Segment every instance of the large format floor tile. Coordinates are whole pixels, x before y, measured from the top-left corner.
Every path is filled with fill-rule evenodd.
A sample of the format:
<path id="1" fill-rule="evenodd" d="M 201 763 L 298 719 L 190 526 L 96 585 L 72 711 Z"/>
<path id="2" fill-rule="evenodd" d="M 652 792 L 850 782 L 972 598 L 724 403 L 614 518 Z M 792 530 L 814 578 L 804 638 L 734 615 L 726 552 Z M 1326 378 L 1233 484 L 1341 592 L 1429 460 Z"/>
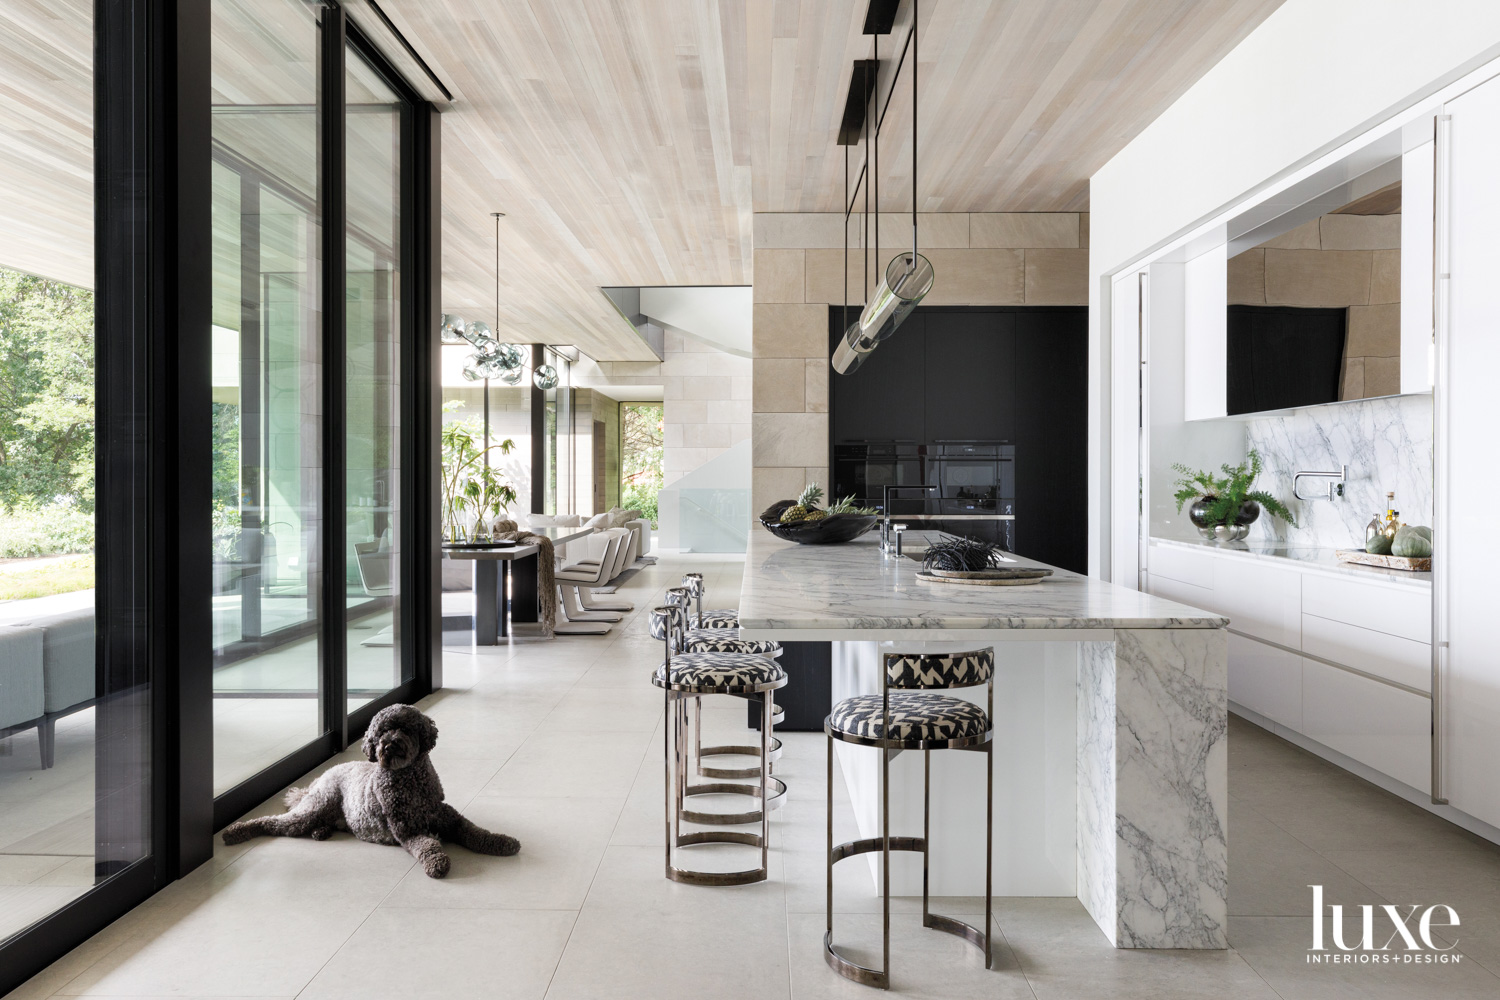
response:
<path id="1" fill-rule="evenodd" d="M 637 605 L 608 635 L 448 648 L 444 670 L 453 685 L 421 702 L 441 730 L 434 758 L 450 801 L 478 824 L 520 838 L 521 854 L 498 859 L 451 846 L 452 869 L 445 880 L 428 879 L 404 851 L 337 835 L 327 842 L 269 837 L 227 848 L 21 987 L 12 1000 L 54 997 L 545 998 L 549 1000 L 686 997 L 696 1000 L 867 998 L 875 994 L 829 971 L 821 954 L 826 902 L 826 741 L 820 733 L 787 733 L 775 772 L 790 788 L 771 822 L 770 882 L 720 890 L 672 883 L 663 878 L 663 696 L 648 680 L 663 651 L 647 632 L 646 611 L 688 570 L 706 574 L 710 607 L 733 605 L 741 566 L 730 556 L 670 556 L 631 577 L 619 594 Z M 1455 998 L 1500 997 L 1500 848 L 1466 834 L 1249 724 L 1230 720 L 1230 949 L 1211 953 L 1114 950 L 1076 899 L 996 898 L 993 969 L 963 940 L 920 927 L 920 899 L 892 899 L 891 953 L 894 996 L 1066 1000 Z M 1360 905 L 1446 903 L 1458 910 L 1463 924 L 1438 932 L 1459 960 L 1445 965 L 1313 965 L 1308 962 L 1313 884 L 1352 921 Z M 881 901 L 864 858 L 835 868 L 836 940 L 849 956 L 870 964 L 880 961 Z M 11 847 L 0 858 L 0 896 L 15 891 L 43 906 L 43 894 L 78 892 L 93 858 Z M 742 701 L 708 699 L 703 714 L 707 742 L 751 742 Z M 759 851 L 736 845 L 680 851 L 679 865 L 722 871 L 755 865 Z M 60 801 L 46 843 L 91 835 L 72 804 Z M 836 839 L 855 835 L 847 790 L 836 772 L 832 793 Z M 982 899 L 933 899 L 936 911 L 982 922 Z M 298 781 L 360 756 L 356 746 Z M 281 812 L 279 795 L 252 812 Z M 0 848 L 9 825 L 0 800 Z"/>

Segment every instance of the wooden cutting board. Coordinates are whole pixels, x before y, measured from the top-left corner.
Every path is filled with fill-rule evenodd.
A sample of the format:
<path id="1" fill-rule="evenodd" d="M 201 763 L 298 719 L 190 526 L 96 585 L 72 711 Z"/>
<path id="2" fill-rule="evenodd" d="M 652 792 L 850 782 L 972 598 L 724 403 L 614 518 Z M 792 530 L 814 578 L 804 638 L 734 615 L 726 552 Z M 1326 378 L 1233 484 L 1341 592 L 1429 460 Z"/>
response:
<path id="1" fill-rule="evenodd" d="M 1406 557 L 1372 554 L 1363 549 L 1355 550 L 1336 550 L 1336 555 L 1339 560 L 1346 563 L 1403 571 L 1418 572 L 1430 572 L 1432 568 L 1432 557 Z"/>

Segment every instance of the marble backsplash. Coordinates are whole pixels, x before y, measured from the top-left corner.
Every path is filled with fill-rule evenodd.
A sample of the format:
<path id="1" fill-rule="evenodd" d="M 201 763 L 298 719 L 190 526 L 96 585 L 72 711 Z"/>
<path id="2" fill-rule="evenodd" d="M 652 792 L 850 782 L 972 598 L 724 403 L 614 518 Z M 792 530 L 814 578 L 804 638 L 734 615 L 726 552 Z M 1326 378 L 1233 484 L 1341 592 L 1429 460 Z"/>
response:
<path id="1" fill-rule="evenodd" d="M 1410 524 L 1431 524 L 1433 507 L 1433 457 L 1432 396 L 1405 395 L 1301 409 L 1289 414 L 1248 421 L 1245 446 L 1258 450 L 1266 466 L 1256 486 L 1284 499 L 1299 521 L 1295 528 L 1264 514 L 1251 528 L 1250 539 L 1303 546 L 1360 547 L 1371 515 L 1386 510 L 1386 493 L 1394 489 L 1401 520 Z M 1344 497 L 1333 500 L 1293 500 L 1292 474 L 1304 470 L 1336 470 L 1341 464 L 1349 468 Z M 1304 495 L 1326 490 L 1327 480 L 1302 480 Z"/>

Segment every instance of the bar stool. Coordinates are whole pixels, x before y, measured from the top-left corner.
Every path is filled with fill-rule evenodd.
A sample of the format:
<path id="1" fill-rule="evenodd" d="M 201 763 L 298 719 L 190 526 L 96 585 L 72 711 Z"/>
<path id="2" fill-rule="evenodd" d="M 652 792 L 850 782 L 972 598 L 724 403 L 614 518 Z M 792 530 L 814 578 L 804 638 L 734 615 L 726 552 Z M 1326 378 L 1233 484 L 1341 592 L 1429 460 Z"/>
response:
<path id="1" fill-rule="evenodd" d="M 677 609 L 671 618 L 677 639 L 672 645 L 678 653 L 742 653 L 766 656 L 773 659 L 781 655 L 783 649 L 773 640 L 748 640 L 738 638 L 737 629 L 693 629 L 688 626 L 688 611 L 678 602 L 683 588 L 672 588 L 667 591 L 667 603 Z M 733 768 L 706 765 L 702 758 L 718 756 L 757 756 L 760 752 L 758 747 L 745 745 L 727 745 L 704 747 L 702 743 L 702 698 L 695 696 L 693 721 L 694 747 L 693 756 L 698 774 L 703 777 L 726 778 L 754 778 L 759 776 L 759 767 Z M 656 640 L 667 640 L 668 616 L 653 612 L 650 621 L 651 634 Z M 781 740 L 771 735 L 766 758 L 773 763 L 780 759 L 783 745 Z M 780 805 L 786 786 L 778 780 L 779 793 L 772 800 L 773 809 Z M 772 726 L 778 723 L 783 713 L 780 707 L 772 703 Z M 747 700 L 764 700 L 760 695 L 748 696 Z"/>
<path id="2" fill-rule="evenodd" d="M 993 647 L 959 653 L 886 652 L 881 654 L 881 694 L 853 696 L 838 703 L 825 721 L 827 740 L 827 829 L 828 845 L 825 961 L 843 977 L 864 985 L 888 990 L 890 966 L 890 851 L 915 851 L 923 855 L 923 926 L 962 937 L 983 951 L 986 968 L 992 967 L 991 930 L 992 912 L 993 762 L 993 687 L 994 657 Z M 986 804 L 986 899 L 984 932 L 958 919 L 930 912 L 928 887 L 930 819 L 930 753 L 941 749 L 981 750 L 987 755 Z M 833 864 L 850 857 L 876 851 L 882 853 L 883 955 L 881 970 L 863 967 L 841 956 L 833 944 Z M 881 749 L 881 836 L 834 845 L 833 839 L 834 740 Z M 921 838 L 890 836 L 889 761 L 903 750 L 923 750 L 923 834 Z M 987 708 L 956 697 L 921 692 L 927 690 L 971 687 L 988 683 Z"/>
<path id="3" fill-rule="evenodd" d="M 694 628 L 738 628 L 740 623 L 737 609 L 712 609 L 705 611 L 702 606 L 705 589 L 702 573 L 687 573 L 682 579 L 682 587 L 688 590 L 689 594 L 696 599 L 697 611 Z"/>
<path id="4" fill-rule="evenodd" d="M 736 609 L 715 609 L 708 611 L 702 610 L 702 602 L 705 591 L 702 574 L 690 573 L 684 575 L 681 586 L 666 589 L 666 601 L 675 603 L 687 610 L 693 597 L 697 602 L 696 624 L 690 626 L 688 645 L 706 645 L 716 640 L 725 650 L 754 652 L 751 644 L 765 641 L 738 639 L 739 617 Z M 772 704 L 773 722 L 779 724 L 786 718 L 783 706 Z M 779 644 L 771 642 L 775 649 L 768 654 L 779 658 L 783 651 Z M 737 645 L 727 642 L 732 639 L 745 645 Z M 779 740 L 777 746 L 779 756 Z"/>
<path id="5" fill-rule="evenodd" d="M 770 801 L 775 788 L 777 796 L 785 794 L 785 785 L 770 775 L 769 746 L 772 727 L 769 698 L 763 699 L 759 768 L 754 769 L 760 782 L 751 785 L 729 782 L 689 784 L 683 747 L 687 721 L 686 700 L 710 694 L 745 696 L 769 692 L 786 684 L 786 675 L 771 657 L 749 653 L 676 653 L 686 612 L 673 603 L 653 609 L 653 633 L 659 621 L 664 638 L 664 661 L 653 675 L 652 683 L 664 690 L 666 713 L 664 742 L 666 879 L 689 884 L 721 886 L 749 884 L 767 879 L 768 866 Z M 760 847 L 761 856 L 758 868 L 723 873 L 693 871 L 673 865 L 674 848 L 717 843 Z M 724 793 L 753 796 L 759 800 L 759 808 L 740 813 L 701 812 L 685 808 L 686 796 Z M 719 826 L 761 823 L 761 832 L 710 830 L 682 833 L 682 821 Z"/>

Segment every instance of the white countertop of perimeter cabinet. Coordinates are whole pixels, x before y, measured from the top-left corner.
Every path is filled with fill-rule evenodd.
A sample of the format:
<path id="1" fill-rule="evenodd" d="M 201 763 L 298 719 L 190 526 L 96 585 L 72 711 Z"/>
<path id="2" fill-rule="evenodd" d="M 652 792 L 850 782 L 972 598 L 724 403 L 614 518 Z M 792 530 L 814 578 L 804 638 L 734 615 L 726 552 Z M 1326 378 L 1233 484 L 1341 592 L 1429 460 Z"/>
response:
<path id="1" fill-rule="evenodd" d="M 875 531 L 842 545 L 800 545 L 775 538 L 760 527 L 751 527 L 739 611 L 742 633 L 747 637 L 795 639 L 796 630 L 856 632 L 867 639 L 896 638 L 879 632 L 931 632 L 936 640 L 946 631 L 1045 629 L 1070 630 L 1223 628 L 1228 622 L 1223 616 L 1059 569 L 1037 585 L 992 587 L 933 584 L 916 579 L 922 563 L 915 559 L 882 554 Z M 906 545 L 918 548 L 923 532 L 906 534 Z M 1043 565 L 1015 555 L 1018 565 Z"/>

